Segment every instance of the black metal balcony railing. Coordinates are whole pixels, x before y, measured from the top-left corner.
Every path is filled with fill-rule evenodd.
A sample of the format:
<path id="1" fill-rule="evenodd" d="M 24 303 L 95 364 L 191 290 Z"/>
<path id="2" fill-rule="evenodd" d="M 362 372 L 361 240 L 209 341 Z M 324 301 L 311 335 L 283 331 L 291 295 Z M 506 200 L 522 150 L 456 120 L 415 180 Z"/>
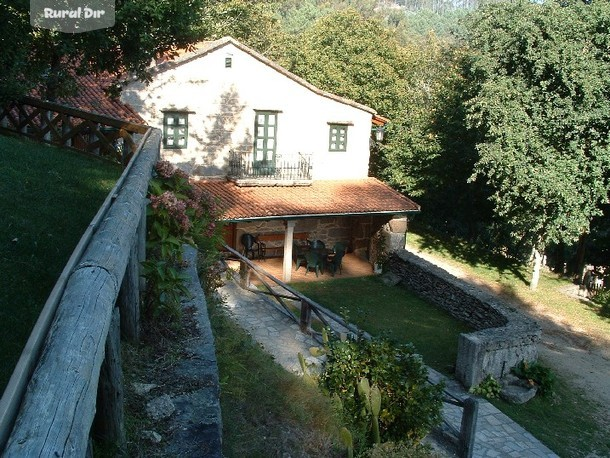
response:
<path id="1" fill-rule="evenodd" d="M 243 152 L 231 151 L 229 158 L 229 177 L 242 184 L 254 184 L 275 183 L 299 185 L 310 184 L 312 179 L 311 174 L 312 165 L 311 154 L 283 155 L 277 154 L 274 161 L 255 161 L 254 156 L 252 152 Z"/>

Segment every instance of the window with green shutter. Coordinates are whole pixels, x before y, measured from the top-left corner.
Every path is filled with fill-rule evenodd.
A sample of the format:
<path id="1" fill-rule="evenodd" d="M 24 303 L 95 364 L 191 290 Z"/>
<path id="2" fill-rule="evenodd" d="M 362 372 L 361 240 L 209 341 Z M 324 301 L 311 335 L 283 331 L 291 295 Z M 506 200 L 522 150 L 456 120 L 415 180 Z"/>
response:
<path id="1" fill-rule="evenodd" d="M 273 173 L 275 169 L 276 151 L 277 127 L 278 112 L 274 111 L 255 111 L 255 133 L 254 152 L 253 165 L 254 169 L 263 174 Z"/>
<path id="2" fill-rule="evenodd" d="M 168 149 L 182 149 L 188 147 L 188 112 L 164 112 L 163 126 L 164 140 L 163 138 L 164 147 Z"/>
<path id="3" fill-rule="evenodd" d="M 329 151 L 345 152 L 347 148 L 347 135 L 348 125 L 342 124 L 330 124 L 329 137 Z"/>

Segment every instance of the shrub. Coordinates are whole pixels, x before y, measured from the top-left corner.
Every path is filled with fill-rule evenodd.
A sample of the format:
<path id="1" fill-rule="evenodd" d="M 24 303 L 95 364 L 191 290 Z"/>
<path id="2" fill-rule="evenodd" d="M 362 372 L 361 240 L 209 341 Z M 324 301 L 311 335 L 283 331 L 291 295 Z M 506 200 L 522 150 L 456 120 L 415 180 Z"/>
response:
<path id="1" fill-rule="evenodd" d="M 489 373 L 477 386 L 471 388 L 470 391 L 473 394 L 484 397 L 488 399 L 499 398 L 501 391 L 501 386 L 499 382 Z"/>
<path id="2" fill-rule="evenodd" d="M 538 388 L 537 393 L 543 396 L 552 395 L 554 390 L 555 376 L 551 369 L 537 362 L 532 362 L 530 363 L 523 361 L 510 370 L 511 372 L 518 377 L 527 381 L 531 384 L 535 384 Z"/>
<path id="3" fill-rule="evenodd" d="M 416 443 L 441 421 L 442 396 L 443 386 L 429 384 L 427 380 L 427 369 L 412 345 L 395 345 L 385 339 L 367 340 L 363 339 L 331 340 L 328 344 L 327 361 L 319 380 L 321 387 L 331 395 L 337 395 L 341 400 L 346 423 L 357 437 L 365 437 L 370 443 L 373 437 L 372 426 L 372 415 L 357 387 L 362 379 L 367 379 L 371 386 L 377 386 L 381 394 L 381 409 L 379 413 L 379 428 L 382 441 L 404 441 Z"/>
<path id="4" fill-rule="evenodd" d="M 147 260 L 143 262 L 144 272 L 147 282 L 144 310 L 149 317 L 156 319 L 162 318 L 168 322 L 176 321 L 180 314 L 180 299 L 185 292 L 184 279 L 180 272 L 182 265 L 182 246 L 186 243 L 194 246 L 205 252 L 207 257 L 213 259 L 217 257 L 221 229 L 217 223 L 220 211 L 213 197 L 191 183 L 187 174 L 175 168 L 168 161 L 160 161 L 155 165 L 154 175 L 149 184 L 149 205 L 147 209 Z"/>

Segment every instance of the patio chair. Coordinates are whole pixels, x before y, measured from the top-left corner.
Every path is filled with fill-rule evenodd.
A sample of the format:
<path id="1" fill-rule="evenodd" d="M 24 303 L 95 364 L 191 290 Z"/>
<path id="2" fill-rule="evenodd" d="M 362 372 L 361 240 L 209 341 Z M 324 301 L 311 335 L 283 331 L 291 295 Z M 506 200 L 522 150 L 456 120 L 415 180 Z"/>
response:
<path id="1" fill-rule="evenodd" d="M 333 277 L 337 270 L 341 273 L 342 273 L 342 260 L 345 254 L 345 249 L 335 251 L 335 253 L 333 257 L 329 260 L 329 269 L 331 272 L 331 274 Z"/>
<path id="2" fill-rule="evenodd" d="M 301 265 L 306 265 L 307 263 L 305 255 L 306 255 L 307 251 L 306 247 L 300 245 L 293 241 L 293 247 L 292 256 L 295 263 L 295 271 L 298 270 Z"/>
<path id="3" fill-rule="evenodd" d="M 325 249 L 325 244 L 323 241 L 319 240 L 315 240 L 310 243 L 310 245 L 312 250 L 321 250 Z"/>
<path id="4" fill-rule="evenodd" d="M 319 275 L 322 264 L 322 261 L 318 253 L 314 251 L 310 251 L 305 254 L 306 264 L 306 269 L 305 276 L 311 270 L 315 271 L 317 278 Z"/>
<path id="5" fill-rule="evenodd" d="M 248 233 L 244 233 L 241 237 L 241 243 L 244 247 L 243 251 L 243 255 L 247 258 L 250 253 L 253 259 L 257 256 L 260 258 L 264 257 L 266 253 L 266 245 L 258 240 L 256 236 Z"/>

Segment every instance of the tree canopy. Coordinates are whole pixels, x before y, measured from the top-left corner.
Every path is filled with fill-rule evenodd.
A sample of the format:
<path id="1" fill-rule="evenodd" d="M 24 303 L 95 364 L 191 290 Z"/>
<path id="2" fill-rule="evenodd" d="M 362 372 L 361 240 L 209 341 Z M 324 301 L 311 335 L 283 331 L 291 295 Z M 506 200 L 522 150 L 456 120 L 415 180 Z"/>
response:
<path id="1" fill-rule="evenodd" d="M 473 56 L 470 69 L 475 94 L 468 103 L 470 125 L 480 131 L 481 139 L 477 147 L 478 158 L 472 179 L 483 178 L 493 189 L 491 198 L 496 216 L 514 237 L 540 254 L 548 244 L 555 242 L 573 242 L 579 235 L 588 231 L 591 219 L 600 213 L 600 204 L 608 202 L 610 158 L 610 3 L 594 2 L 590 6 L 579 2 L 545 2 L 541 4 L 524 2 L 498 3 L 481 8 L 474 13 L 469 23 L 469 43 Z"/>

